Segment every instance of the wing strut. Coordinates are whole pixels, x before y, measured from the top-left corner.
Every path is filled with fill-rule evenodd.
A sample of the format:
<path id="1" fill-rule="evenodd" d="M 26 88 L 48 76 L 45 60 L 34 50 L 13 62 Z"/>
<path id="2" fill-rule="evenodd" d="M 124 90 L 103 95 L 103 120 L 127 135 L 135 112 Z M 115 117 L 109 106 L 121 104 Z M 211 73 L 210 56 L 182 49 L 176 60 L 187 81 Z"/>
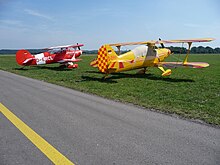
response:
<path id="1" fill-rule="evenodd" d="M 186 56 L 184 60 L 183 64 L 186 64 L 188 60 L 188 55 L 189 57 L 190 50 L 192 43 L 193 42 L 188 42 L 188 48 Z"/>

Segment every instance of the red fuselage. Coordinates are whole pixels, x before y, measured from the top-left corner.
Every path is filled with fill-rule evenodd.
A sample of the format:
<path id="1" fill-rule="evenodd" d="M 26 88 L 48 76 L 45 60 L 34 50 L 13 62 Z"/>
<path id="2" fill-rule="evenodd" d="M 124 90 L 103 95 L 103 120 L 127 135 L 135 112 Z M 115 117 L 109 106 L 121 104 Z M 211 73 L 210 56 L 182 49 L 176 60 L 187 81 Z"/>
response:
<path id="1" fill-rule="evenodd" d="M 69 58 L 69 60 L 73 58 L 74 57 L 75 57 L 74 59 L 78 57 L 82 54 L 82 51 L 80 50 L 64 50 L 54 53 L 46 52 L 34 55 L 33 56 L 33 60 L 28 63 L 28 65 L 36 65 L 45 64 L 58 63 L 62 63 L 63 60 L 68 60 Z"/>

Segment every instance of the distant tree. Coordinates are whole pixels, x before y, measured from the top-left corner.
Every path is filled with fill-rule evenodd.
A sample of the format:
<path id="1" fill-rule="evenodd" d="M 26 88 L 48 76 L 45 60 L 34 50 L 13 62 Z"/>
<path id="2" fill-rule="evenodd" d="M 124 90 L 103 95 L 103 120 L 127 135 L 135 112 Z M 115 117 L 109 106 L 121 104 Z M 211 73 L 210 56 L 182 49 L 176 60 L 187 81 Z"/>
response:
<path id="1" fill-rule="evenodd" d="M 206 53 L 206 49 L 202 46 L 200 46 L 196 49 L 198 49 L 198 53 Z"/>
<path id="2" fill-rule="evenodd" d="M 193 54 L 197 54 L 198 52 L 196 51 L 198 51 L 196 47 L 192 47 L 191 50 L 192 55 Z"/>
<path id="3" fill-rule="evenodd" d="M 214 51 L 214 53 L 220 53 L 220 48 L 215 48 Z"/>
<path id="4" fill-rule="evenodd" d="M 182 47 L 176 47 L 170 46 L 172 47 L 168 47 L 173 53 L 178 54 L 182 54 L 187 52 L 186 48 Z"/>
<path id="5" fill-rule="evenodd" d="M 206 53 L 210 54 L 214 53 L 214 50 L 210 47 L 208 46 L 205 48 L 206 52 Z"/>

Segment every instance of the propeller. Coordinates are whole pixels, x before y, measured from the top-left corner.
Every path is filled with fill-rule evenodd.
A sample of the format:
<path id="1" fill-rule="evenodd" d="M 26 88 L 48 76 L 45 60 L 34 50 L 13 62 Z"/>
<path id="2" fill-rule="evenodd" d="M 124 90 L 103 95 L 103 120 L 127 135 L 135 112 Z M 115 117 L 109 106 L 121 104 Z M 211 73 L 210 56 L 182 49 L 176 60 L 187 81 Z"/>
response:
<path id="1" fill-rule="evenodd" d="M 164 44 L 162 43 L 160 43 L 162 48 L 165 48 Z M 161 38 L 159 38 L 159 41 L 161 41 Z"/>
<path id="2" fill-rule="evenodd" d="M 160 43 L 162 48 L 165 48 L 164 44 L 162 43 Z M 169 48 L 170 54 L 174 54 L 173 53 Z M 160 37 L 159 40 L 160 41 L 162 41 Z"/>
<path id="3" fill-rule="evenodd" d="M 81 50 L 79 45 L 78 48 L 78 50 Z M 78 45 L 78 43 L 76 44 Z"/>

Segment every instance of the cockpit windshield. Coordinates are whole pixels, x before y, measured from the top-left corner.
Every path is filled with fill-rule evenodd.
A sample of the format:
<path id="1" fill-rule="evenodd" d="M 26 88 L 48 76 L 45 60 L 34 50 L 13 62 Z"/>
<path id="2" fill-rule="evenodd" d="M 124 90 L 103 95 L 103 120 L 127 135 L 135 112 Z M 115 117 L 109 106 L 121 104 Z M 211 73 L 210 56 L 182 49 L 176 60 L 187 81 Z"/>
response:
<path id="1" fill-rule="evenodd" d="M 132 50 L 132 52 L 133 52 L 135 56 L 146 56 L 148 51 L 148 46 L 142 45 L 140 46 L 139 46 Z"/>

